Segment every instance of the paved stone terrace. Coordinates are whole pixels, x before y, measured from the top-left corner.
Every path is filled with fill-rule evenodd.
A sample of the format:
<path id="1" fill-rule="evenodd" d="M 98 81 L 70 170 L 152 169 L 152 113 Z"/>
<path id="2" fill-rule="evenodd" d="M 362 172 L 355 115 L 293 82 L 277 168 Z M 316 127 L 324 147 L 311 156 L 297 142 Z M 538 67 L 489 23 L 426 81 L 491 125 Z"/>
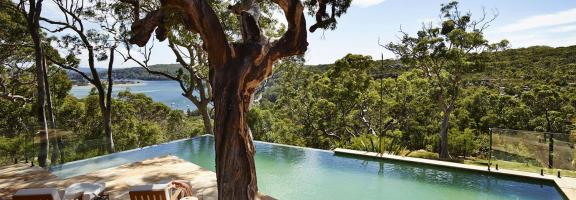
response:
<path id="1" fill-rule="evenodd" d="M 48 181 L 55 180 L 58 178 L 46 170 L 37 166 L 31 168 L 29 163 L 20 163 L 17 164 L 6 166 L 0 168 L 0 200 L 10 199 L 12 194 L 16 192 L 18 189 L 25 188 L 48 187 L 55 187 L 56 185 L 47 184 Z"/>
<path id="2" fill-rule="evenodd" d="M 51 187 L 56 187 L 63 189 L 67 186 L 79 182 L 93 182 L 106 183 L 106 188 L 105 193 L 109 194 L 112 199 L 129 199 L 128 192 L 131 186 L 156 183 L 172 180 L 189 180 L 193 189 L 194 195 L 200 200 L 208 200 L 217 199 L 216 176 L 214 172 L 204 169 L 199 166 L 174 156 L 165 156 L 105 169 L 74 177 L 67 179 L 59 179 L 48 171 L 38 167 L 31 167 L 27 164 L 18 164 L 0 168 L 0 200 L 4 200 L 11 199 L 11 195 L 19 189 L 26 188 Z M 274 199 L 261 194 L 260 199 Z"/>
<path id="3" fill-rule="evenodd" d="M 488 171 L 487 167 L 477 166 L 458 163 L 442 161 L 427 159 L 407 157 L 363 151 L 354 150 L 337 148 L 333 151 L 336 153 L 364 156 L 378 158 L 395 160 L 409 162 L 432 165 L 444 167 L 456 168 L 460 169 L 477 171 L 481 171 L 486 173 L 490 173 L 528 178 L 552 181 L 554 181 L 564 194 L 571 200 L 576 200 L 576 179 L 567 177 L 557 178 L 556 176 L 548 175 L 541 176 L 540 174 L 519 171 L 502 169 Z"/>

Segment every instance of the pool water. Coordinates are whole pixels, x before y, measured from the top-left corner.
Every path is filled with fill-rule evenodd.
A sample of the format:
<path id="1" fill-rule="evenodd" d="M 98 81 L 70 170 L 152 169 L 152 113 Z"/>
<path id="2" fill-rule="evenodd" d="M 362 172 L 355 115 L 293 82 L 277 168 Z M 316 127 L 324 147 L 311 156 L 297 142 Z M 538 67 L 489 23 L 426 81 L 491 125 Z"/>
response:
<path id="1" fill-rule="evenodd" d="M 497 176 L 482 173 L 394 161 L 351 156 L 337 155 L 330 151 L 295 147 L 259 142 L 255 142 L 257 152 L 255 156 L 259 190 L 264 193 L 279 199 L 312 199 L 316 200 L 327 199 L 333 200 L 344 199 L 426 199 L 430 200 L 439 199 L 547 199 L 565 199 L 552 182 L 530 180 Z M 177 156 L 213 171 L 215 167 L 214 160 L 214 142 L 212 136 L 201 136 L 196 138 L 172 142 L 124 152 L 117 153 L 95 158 L 68 163 L 51 168 L 52 172 L 60 178 L 65 178 L 84 174 L 98 170 L 169 154 Z"/>

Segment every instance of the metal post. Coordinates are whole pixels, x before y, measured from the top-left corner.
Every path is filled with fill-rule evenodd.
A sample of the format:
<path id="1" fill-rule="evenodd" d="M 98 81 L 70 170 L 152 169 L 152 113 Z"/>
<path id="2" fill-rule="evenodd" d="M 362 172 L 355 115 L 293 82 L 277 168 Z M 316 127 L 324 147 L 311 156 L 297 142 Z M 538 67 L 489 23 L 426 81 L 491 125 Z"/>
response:
<path id="1" fill-rule="evenodd" d="M 380 99 L 379 112 L 379 128 L 380 130 L 379 133 L 382 129 L 382 97 L 382 89 L 383 85 L 382 78 L 384 77 L 381 77 L 383 73 L 383 68 L 381 64 L 381 69 L 379 76 L 380 80 L 380 86 L 379 95 Z M 381 62 L 382 64 L 383 58 L 383 53 L 382 55 Z"/>
<path id="2" fill-rule="evenodd" d="M 490 139 L 489 140 L 489 156 L 488 165 L 488 169 L 490 169 L 492 156 L 492 141 L 493 133 L 492 128 L 489 128 Z"/>
<path id="3" fill-rule="evenodd" d="M 35 156 L 33 149 L 35 149 L 34 143 L 35 133 L 35 128 L 32 133 L 32 146 L 31 144 L 32 150 L 31 164 L 31 168 L 32 167 L 36 166 L 34 164 L 34 154 Z"/>
<path id="4" fill-rule="evenodd" d="M 383 94 L 383 79 L 384 69 L 383 52 L 381 55 L 381 63 L 380 80 L 380 89 L 379 94 L 380 98 L 379 109 L 379 127 L 378 144 L 379 150 L 383 152 L 382 142 L 381 140 L 383 136 L 382 112 Z"/>
<path id="5" fill-rule="evenodd" d="M 548 161 L 549 159 L 549 164 L 548 168 L 553 168 L 554 149 L 553 133 L 552 135 L 552 133 L 548 133 L 549 135 L 549 151 L 548 155 L 549 157 Z"/>

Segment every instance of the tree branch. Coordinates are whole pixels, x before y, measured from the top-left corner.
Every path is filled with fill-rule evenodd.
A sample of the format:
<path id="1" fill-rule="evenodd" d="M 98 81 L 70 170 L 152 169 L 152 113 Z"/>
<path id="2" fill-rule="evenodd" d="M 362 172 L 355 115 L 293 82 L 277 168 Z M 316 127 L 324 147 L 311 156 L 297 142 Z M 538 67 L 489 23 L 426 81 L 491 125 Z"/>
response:
<path id="1" fill-rule="evenodd" d="M 95 81 L 83 72 L 74 67 L 68 66 L 55 60 L 49 56 L 46 56 L 47 59 L 51 62 L 57 65 L 62 68 L 73 71 L 80 75 L 85 79 L 92 83 Z"/>
<path id="2" fill-rule="evenodd" d="M 19 101 L 23 101 L 21 102 L 28 103 L 33 101 L 31 100 L 33 99 L 29 98 L 19 95 L 14 95 L 10 93 L 2 93 L 2 95 L 0 95 L 0 98 L 3 99 L 8 100 L 14 102 Z"/>
<path id="3" fill-rule="evenodd" d="M 114 61 L 114 52 L 116 48 L 116 45 L 113 45 L 110 49 L 110 54 L 107 72 L 107 76 L 108 82 L 106 97 L 106 101 L 105 105 L 106 109 L 110 110 L 111 108 L 112 103 L 112 99 L 113 79 L 112 72 Z"/>
<path id="4" fill-rule="evenodd" d="M 147 42 L 152 31 L 156 28 L 157 37 L 159 32 L 166 32 L 165 28 L 162 24 L 164 16 L 163 9 L 175 9 L 184 13 L 184 23 L 188 29 L 199 34 L 204 42 L 204 46 L 208 54 L 208 58 L 209 62 L 212 67 L 219 67 L 223 66 L 227 59 L 232 53 L 232 52 L 221 24 L 217 16 L 211 7 L 209 2 L 205 0 L 161 0 L 161 6 L 160 10 L 149 12 L 144 19 L 138 20 L 132 24 L 132 31 L 134 34 L 129 43 L 144 46 Z"/>
<path id="5" fill-rule="evenodd" d="M 271 61 L 273 62 L 283 57 L 303 54 L 307 49 L 308 44 L 307 39 L 306 25 L 305 18 L 303 13 L 304 7 L 299 0 L 273 0 L 284 12 L 286 18 L 288 23 L 288 28 L 282 37 L 278 41 L 274 42 L 270 51 Z"/>

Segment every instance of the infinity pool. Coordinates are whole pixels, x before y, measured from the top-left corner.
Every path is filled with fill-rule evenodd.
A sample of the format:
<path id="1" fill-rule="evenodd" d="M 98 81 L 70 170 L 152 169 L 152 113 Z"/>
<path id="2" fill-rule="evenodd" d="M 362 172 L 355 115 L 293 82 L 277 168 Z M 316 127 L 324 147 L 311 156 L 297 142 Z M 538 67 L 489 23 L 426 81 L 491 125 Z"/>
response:
<path id="1" fill-rule="evenodd" d="M 475 172 L 407 163 L 395 161 L 336 155 L 330 151 L 293 147 L 260 142 L 255 142 L 257 152 L 255 157 L 260 191 L 279 199 L 328 200 L 349 199 L 471 199 L 543 199 L 548 200 L 565 198 L 552 182 L 530 180 L 496 176 Z M 215 167 L 214 160 L 214 142 L 212 136 L 202 136 L 196 138 L 172 142 L 129 151 L 121 152 L 91 159 L 67 163 L 50 169 L 59 178 L 65 178 L 84 174 L 98 170 L 169 154 L 177 156 L 213 171 Z"/>

